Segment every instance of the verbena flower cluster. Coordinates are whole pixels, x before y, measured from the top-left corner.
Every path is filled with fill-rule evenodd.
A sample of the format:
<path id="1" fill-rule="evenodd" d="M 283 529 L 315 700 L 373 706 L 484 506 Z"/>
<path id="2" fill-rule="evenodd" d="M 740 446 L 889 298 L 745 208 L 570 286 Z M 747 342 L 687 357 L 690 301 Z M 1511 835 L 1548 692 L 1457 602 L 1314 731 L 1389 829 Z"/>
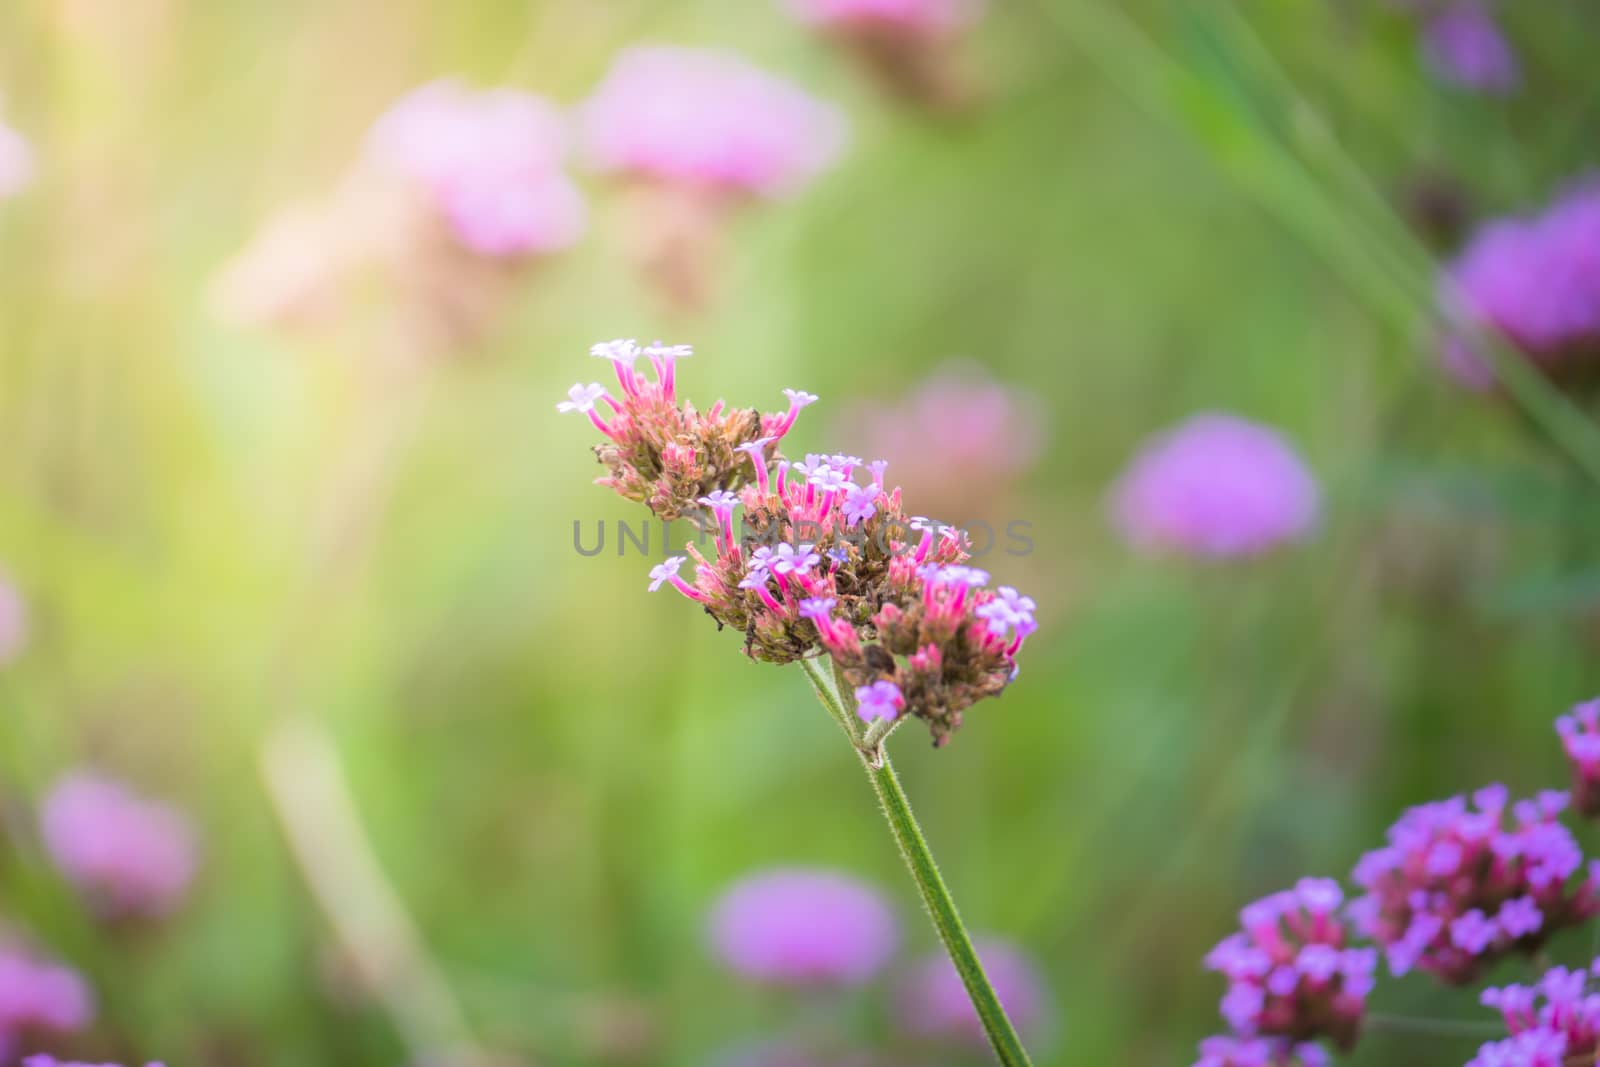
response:
<path id="1" fill-rule="evenodd" d="M 1551 968 L 1532 986 L 1516 984 L 1484 990 L 1480 1002 L 1500 1012 L 1510 1035 L 1507 1039 L 1486 1044 L 1465 1067 L 1559 1067 L 1594 1063 L 1600 1054 L 1600 994 L 1591 990 L 1591 975 L 1600 976 L 1600 960 L 1586 969 Z"/>
<path id="2" fill-rule="evenodd" d="M 1428 68 L 1435 78 L 1444 84 L 1468 91 L 1502 96 L 1518 88 L 1521 80 L 1520 63 L 1496 16 L 1494 0 L 1396 0 L 1397 4 L 1421 20 L 1423 54 Z"/>
<path id="3" fill-rule="evenodd" d="M 717 403 L 704 413 L 676 397 L 676 363 L 690 353 L 688 347 L 618 341 L 595 345 L 592 354 L 613 364 L 619 387 L 615 398 L 600 383 L 575 384 L 558 410 L 583 413 L 607 439 L 595 451 L 608 473 L 598 481 L 664 519 L 689 518 L 712 542 L 709 558 L 693 543 L 685 549 L 696 565 L 693 582 L 680 576 L 685 557 L 673 557 L 651 570 L 651 590 L 669 584 L 723 625 L 743 634 L 748 656 L 781 665 L 826 651 L 854 689 L 862 719 L 894 719 L 907 712 L 927 721 L 937 746 L 945 743 L 973 702 L 1000 694 L 1017 674 L 1016 656 L 1034 627 L 1034 601 L 1008 586 L 988 590 L 989 574 L 969 565 L 966 536 L 953 526 L 903 512 L 900 490 L 884 483 L 886 463 L 840 454 L 812 454 L 791 462 L 777 449 L 815 395 L 790 388 L 786 410 L 764 414 Z"/>
<path id="4" fill-rule="evenodd" d="M 899 944 L 899 926 L 893 911 L 878 890 L 844 875 L 828 871 L 782 868 L 747 877 L 728 889 L 714 907 L 710 925 L 711 941 L 719 957 L 731 970 L 754 981 L 791 985 L 857 985 L 876 977 L 892 958 Z"/>
<path id="5" fill-rule="evenodd" d="M 1482 228 L 1446 272 L 1441 284 L 1441 301 L 1482 328 L 1502 336 L 1538 368 L 1557 379 L 1591 373 L 1600 354 L 1600 258 L 1593 253 L 1600 241 L 1600 182 L 1591 180 L 1574 187 L 1538 216 L 1497 220 Z M 1493 386 L 1493 370 L 1474 349 L 1471 341 L 1455 332 L 1445 337 L 1444 365 L 1463 384 L 1480 390 Z"/>
<path id="6" fill-rule="evenodd" d="M 159 917 L 172 911 L 181 901 L 194 874 L 196 862 L 194 833 L 186 818 L 174 808 L 135 795 L 120 783 L 90 772 L 76 772 L 63 777 L 44 798 L 40 817 L 43 840 L 56 865 L 100 914 L 113 919 Z"/>
<path id="7" fill-rule="evenodd" d="M 1567 803 L 1567 794 L 1549 791 L 1511 806 L 1506 788 L 1496 785 L 1479 790 L 1470 798 L 1458 797 L 1409 809 L 1389 831 L 1387 846 L 1363 856 L 1351 879 L 1368 892 L 1350 907 L 1359 932 L 1383 948 L 1393 974 L 1403 975 L 1415 967 L 1453 985 L 1474 980 L 1486 965 L 1509 952 L 1533 952 L 1556 931 L 1592 918 L 1600 907 L 1595 871 L 1585 868 L 1577 841 L 1556 819 Z"/>
<path id="8" fill-rule="evenodd" d="M 1375 950 L 1350 948 L 1347 924 L 1337 913 L 1344 897 L 1338 883 L 1325 879 L 1304 879 L 1293 889 L 1275 894 L 1245 907 L 1240 914 L 1242 931 L 1221 942 L 1207 957 L 1205 966 L 1226 976 L 1230 984 L 1221 1006 L 1222 1014 L 1237 1034 L 1250 1038 L 1283 1038 L 1298 1043 L 1325 1037 L 1341 1048 L 1352 1048 L 1358 1035 L 1377 962 Z"/>
<path id="9" fill-rule="evenodd" d="M 72 969 L 41 957 L 29 949 L 15 943 L 0 945 L 0 1061 L 9 1061 L 19 1053 L 18 1043 L 25 1038 L 35 1039 L 41 1036 L 70 1034 L 87 1026 L 94 1014 L 93 999 L 85 981 Z"/>
<path id="10" fill-rule="evenodd" d="M 789 83 L 751 65 L 732 52 L 679 47 L 635 47 L 622 52 L 594 94 L 578 110 L 586 159 L 597 170 L 653 180 L 690 183 L 761 196 L 778 196 L 794 192 L 833 163 L 843 146 L 845 125 L 842 114 Z"/>
<path id="11" fill-rule="evenodd" d="M 1134 459 L 1111 493 L 1112 518 L 1127 541 L 1141 551 L 1220 559 L 1256 556 L 1307 536 L 1314 529 L 1320 507 L 1320 493 L 1316 481 L 1289 443 L 1273 429 L 1235 416 L 1212 413 L 1197 415 L 1152 439 Z"/>
<path id="12" fill-rule="evenodd" d="M 573 244 L 584 232 L 585 210 L 582 195 L 562 170 L 568 139 L 566 120 L 556 105 L 534 94 L 509 88 L 474 90 L 457 80 L 448 79 L 427 84 L 407 94 L 375 123 L 368 137 L 367 154 L 376 165 L 417 183 L 428 194 L 455 237 L 470 250 L 491 258 L 553 252 Z"/>
<path id="13" fill-rule="evenodd" d="M 1559 931 L 1588 922 L 1600 914 L 1600 863 L 1586 863 L 1575 837 L 1558 819 L 1569 808 L 1569 793 L 1549 791 L 1513 803 L 1505 786 L 1491 785 L 1472 794 L 1412 807 L 1388 830 L 1386 845 L 1361 857 L 1350 879 L 1364 893 L 1345 904 L 1342 886 L 1331 880 L 1309 879 L 1242 910 L 1242 931 L 1221 942 L 1204 961 L 1230 981 L 1220 1009 L 1232 1032 L 1203 1042 L 1196 1067 L 1321 1067 L 1327 1057 L 1320 1041 L 1347 1051 L 1360 1037 L 1380 950 L 1395 977 L 1419 970 L 1450 986 L 1471 983 L 1500 958 L 1513 954 L 1531 958 Z M 1600 990 L 1591 991 L 1588 972 L 1554 968 L 1533 987 L 1509 986 L 1485 991 L 1482 1002 L 1503 1012 L 1511 1036 L 1485 1045 L 1467 1067 L 1553 1067 L 1592 1062 L 1600 1043 Z M 1592 816 L 1596 739 L 1600 734 L 1600 701 L 1590 701 L 1557 720 L 1557 731 L 1566 747 L 1585 814 Z"/>
<path id="14" fill-rule="evenodd" d="M 944 954 L 916 959 L 894 968 L 901 937 L 895 910 L 876 887 L 836 871 L 787 867 L 764 870 L 736 881 L 713 904 L 709 925 L 710 941 L 717 958 L 738 977 L 766 986 L 856 988 L 890 974 L 894 1031 L 910 1042 L 984 1047 L 985 1034 L 957 972 Z M 986 972 L 1007 1013 L 1022 1032 L 1038 1036 L 1050 1016 L 1048 991 L 1032 961 L 1016 947 L 1001 939 L 983 938 L 976 944 Z M 734 1062 L 770 1064 L 846 1063 L 850 1057 L 783 1045 L 742 1051 Z"/>

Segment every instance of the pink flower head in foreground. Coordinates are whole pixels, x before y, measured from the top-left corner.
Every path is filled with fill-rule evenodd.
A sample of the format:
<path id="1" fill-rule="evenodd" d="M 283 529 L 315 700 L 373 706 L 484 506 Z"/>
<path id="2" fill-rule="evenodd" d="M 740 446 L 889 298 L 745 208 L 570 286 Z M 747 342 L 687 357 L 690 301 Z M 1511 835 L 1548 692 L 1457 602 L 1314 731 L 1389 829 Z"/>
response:
<path id="1" fill-rule="evenodd" d="M 1591 818 L 1600 816 L 1600 699 L 1595 699 L 1575 706 L 1569 713 L 1557 719 L 1556 729 L 1561 738 L 1572 771 L 1574 807 L 1578 813 Z"/>
<path id="2" fill-rule="evenodd" d="M 906 975 L 896 990 L 896 1018 L 905 1033 L 927 1039 L 952 1039 L 979 1046 L 985 1042 L 984 1030 L 957 971 L 947 957 L 941 954 L 919 961 Z M 1012 944 L 993 939 L 981 939 L 975 944 L 985 972 L 1006 1012 L 1021 1033 L 1036 1035 L 1046 1021 L 1049 994 L 1032 962 Z"/>
<path id="3" fill-rule="evenodd" d="M 34 153 L 28 141 L 14 129 L 0 121 L 0 200 L 19 194 L 33 183 L 36 168 Z"/>
<path id="4" fill-rule="evenodd" d="M 798 20 L 821 27 L 851 26 L 865 24 L 895 26 L 914 32 L 929 34 L 945 33 L 964 26 L 976 19 L 982 8 L 981 0 L 787 0 L 786 5 Z"/>
<path id="5" fill-rule="evenodd" d="M 1429 67 L 1439 80 L 1464 89 L 1491 94 L 1504 94 L 1516 89 L 1520 80 L 1520 68 L 1516 55 L 1484 0 L 1456 0 L 1445 9 L 1429 18 L 1424 29 L 1425 51 Z"/>
<path id="6" fill-rule="evenodd" d="M 884 456 L 895 465 L 901 487 L 931 511 L 965 520 L 985 514 L 1008 487 L 1039 458 L 1044 436 L 1042 414 L 1033 399 L 1017 389 L 992 381 L 980 367 L 961 365 L 941 369 L 899 400 L 855 406 L 839 422 L 838 431 L 859 435 L 851 441 L 869 454 Z"/>
<path id="7" fill-rule="evenodd" d="M 44 1032 L 63 1034 L 75 1032 L 87 1026 L 93 1015 L 93 1001 L 88 987 L 76 972 L 64 966 L 41 959 L 15 945 L 0 946 L 0 1060 L 8 1060 L 16 1053 L 16 1041 L 23 1036 Z"/>
<path id="8" fill-rule="evenodd" d="M 474 90 L 455 80 L 440 80 L 421 87 L 401 98 L 374 126 L 368 137 L 368 156 L 382 168 L 418 183 L 429 192 L 458 242 L 480 255 L 497 258 L 549 253 L 568 247 L 583 234 L 586 213 L 580 192 L 561 170 L 567 139 L 566 123 L 556 106 L 534 94 L 512 89 Z"/>
<path id="9" fill-rule="evenodd" d="M 1207 968 L 1225 975 L 1230 985 L 1221 1003 L 1222 1015 L 1240 1036 L 1284 1039 L 1296 1043 L 1325 1038 L 1344 1050 L 1353 1046 L 1359 1034 L 1377 963 L 1375 950 L 1349 948 L 1349 933 L 1338 913 L 1344 894 L 1332 879 L 1301 879 L 1294 889 L 1275 894 L 1241 909 L 1242 930 L 1221 942 L 1205 959 Z"/>
<path id="10" fill-rule="evenodd" d="M 41 824 L 46 847 L 60 870 L 105 916 L 113 918 L 160 917 L 179 904 L 195 872 L 195 848 L 191 826 L 179 812 L 165 805 L 136 796 L 119 783 L 84 772 L 74 772 L 59 780 L 42 803 Z"/>
<path id="11" fill-rule="evenodd" d="M 781 195 L 799 189 L 835 162 L 845 140 L 843 115 L 789 83 L 752 66 L 732 52 L 658 46 L 630 48 L 619 55 L 605 79 L 581 110 L 582 133 L 588 157 L 596 169 L 670 182 L 683 182 L 767 196 Z"/>
<path id="12" fill-rule="evenodd" d="M 861 716 L 882 718 L 903 709 L 927 722 L 938 746 L 961 724 L 964 708 L 1003 691 L 1017 675 L 1016 655 L 1035 628 L 1034 601 L 1010 587 L 988 590 L 989 574 L 968 566 L 968 539 L 959 529 L 903 512 L 900 489 L 886 487 L 882 462 L 869 463 L 870 483 L 857 482 L 860 456 L 811 454 L 795 463 L 775 451 L 815 395 L 787 389 L 788 408 L 766 414 L 716 403 L 705 413 L 676 400 L 675 363 L 688 353 L 680 347 L 621 340 L 595 345 L 591 354 L 613 363 L 619 385 L 617 397 L 577 384 L 558 408 L 585 415 L 607 439 L 594 450 L 608 474 L 597 481 L 667 520 L 685 518 L 711 536 L 716 554 L 708 559 L 694 543 L 684 549 L 695 564 L 694 581 L 680 577 L 678 557 L 651 570 L 651 589 L 669 584 L 727 628 L 744 635 L 749 657 L 780 664 L 829 653 L 852 691 L 862 696 Z M 642 358 L 651 362 L 654 378 L 636 368 Z M 736 528 L 733 511 L 742 506 L 742 521 Z"/>
<path id="13" fill-rule="evenodd" d="M 1600 976 L 1600 960 L 1586 970 L 1557 967 L 1545 973 L 1534 986 L 1513 985 L 1485 990 L 1480 1000 L 1484 1005 L 1501 1012 L 1511 1037 L 1485 1044 L 1465 1067 L 1564 1067 L 1595 1062 L 1600 1049 L 1600 997 L 1590 991 L 1591 975 Z"/>
<path id="14" fill-rule="evenodd" d="M 1554 376 L 1591 369 L 1600 352 L 1600 254 L 1600 182 L 1591 181 L 1560 198 L 1542 214 L 1530 218 L 1497 220 L 1481 229 L 1443 276 L 1440 298 L 1445 307 L 1465 315 L 1477 327 L 1500 333 L 1536 366 Z M 1494 373 L 1463 336 L 1445 337 L 1444 366 L 1463 384 L 1482 391 L 1494 385 Z"/>
<path id="15" fill-rule="evenodd" d="M 1497 785 L 1478 790 L 1469 801 L 1461 796 L 1409 809 L 1388 832 L 1388 846 L 1363 856 L 1351 877 L 1367 894 L 1352 904 L 1349 913 L 1359 933 L 1381 946 L 1396 976 L 1417 968 L 1453 985 L 1469 982 L 1486 966 L 1506 954 L 1535 952 L 1558 930 L 1587 921 L 1600 911 L 1595 865 L 1585 870 L 1582 854 L 1570 832 L 1556 820 L 1568 801 L 1566 793 L 1548 792 L 1510 806 L 1506 789 Z"/>
<path id="16" fill-rule="evenodd" d="M 1284 437 L 1268 427 L 1226 414 L 1201 414 L 1154 438 L 1137 455 L 1114 489 L 1112 507 L 1115 522 L 1127 540 L 1139 550 L 1215 558 L 1249 557 L 1306 537 L 1315 525 L 1321 501 L 1317 482 Z"/>
<path id="17" fill-rule="evenodd" d="M 1320 1046 L 1307 1043 L 1297 1044 L 1287 1039 L 1275 1038 L 1241 1038 L 1229 1035 L 1206 1038 L 1200 1044 L 1200 1056 L 1193 1067 L 1328 1067 L 1329 1057 Z"/>
<path id="18" fill-rule="evenodd" d="M 22 649 L 27 639 L 27 606 L 17 588 L 0 573 L 0 666 L 15 659 Z"/>
<path id="19" fill-rule="evenodd" d="M 719 957 L 730 969 L 749 979 L 769 983 L 859 985 L 881 972 L 898 945 L 898 928 L 893 912 L 877 890 L 845 875 L 820 870 L 775 869 L 743 879 L 730 888 L 714 906 L 710 929 L 712 943 Z"/>

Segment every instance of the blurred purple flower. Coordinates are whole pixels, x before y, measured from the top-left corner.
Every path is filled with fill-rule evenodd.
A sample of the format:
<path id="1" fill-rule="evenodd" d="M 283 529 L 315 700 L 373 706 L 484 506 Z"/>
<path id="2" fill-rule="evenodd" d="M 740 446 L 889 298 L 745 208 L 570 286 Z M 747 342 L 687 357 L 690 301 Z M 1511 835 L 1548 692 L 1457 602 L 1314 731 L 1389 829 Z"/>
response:
<path id="1" fill-rule="evenodd" d="M 1116 525 L 1130 544 L 1142 551 L 1222 558 L 1254 556 L 1309 535 L 1318 516 L 1320 496 L 1316 481 L 1284 437 L 1268 427 L 1226 414 L 1201 414 L 1148 441 L 1123 474 L 1113 491 L 1112 510 Z"/>
<path id="2" fill-rule="evenodd" d="M 1512 985 L 1484 990 L 1480 1003 L 1500 1011 L 1511 1036 L 1507 1039 L 1483 1045 L 1466 1067 L 1563 1067 L 1567 1065 L 1594 1063 L 1600 1048 L 1600 997 L 1590 993 L 1590 975 L 1600 976 L 1600 960 L 1586 970 L 1556 967 L 1546 972 L 1534 986 Z"/>
<path id="3" fill-rule="evenodd" d="M 891 25 L 925 33 L 943 33 L 970 23 L 980 14 L 983 6 L 981 0 L 786 0 L 785 5 L 796 18 L 803 22 L 824 27 L 861 24 Z"/>
<path id="4" fill-rule="evenodd" d="M 1600 815 L 1600 697 L 1577 705 L 1556 721 L 1556 729 L 1561 738 L 1572 771 L 1574 807 L 1580 814 L 1592 818 Z"/>
<path id="5" fill-rule="evenodd" d="M 0 667 L 13 661 L 20 653 L 27 640 L 28 628 L 27 606 L 16 586 L 0 574 Z"/>
<path id="6" fill-rule="evenodd" d="M 905 974 L 896 991 L 896 1020 L 905 1033 L 927 1039 L 951 1039 L 978 1046 L 986 1042 L 985 1032 L 956 969 L 943 953 L 920 960 Z M 986 974 L 1008 1016 L 1024 1038 L 1036 1039 L 1046 1025 L 1049 997 L 1043 981 L 1031 960 L 1011 943 L 991 938 L 978 940 L 975 945 Z"/>
<path id="7" fill-rule="evenodd" d="M 770 196 L 794 192 L 835 162 L 844 143 L 845 123 L 841 113 L 811 97 L 796 86 L 756 68 L 734 53 L 664 46 L 635 47 L 622 52 L 593 96 L 581 106 L 581 125 L 588 158 L 597 170 Z"/>
<path id="8" fill-rule="evenodd" d="M 85 772 L 74 772 L 58 780 L 43 802 L 40 819 L 45 845 L 59 869 L 102 914 L 109 918 L 156 918 L 173 910 L 181 900 L 195 872 L 195 845 L 191 825 L 178 811 L 163 804 L 138 797 L 120 783 Z"/>
<path id="9" fill-rule="evenodd" d="M 1447 310 L 1459 310 L 1480 326 L 1500 332 L 1536 365 L 1551 373 L 1580 368 L 1600 356 L 1600 208 L 1600 182 L 1588 181 L 1559 199 L 1540 216 L 1496 221 L 1480 229 L 1459 258 L 1446 270 L 1439 297 Z M 1444 366 L 1466 386 L 1482 390 L 1493 386 L 1494 373 L 1460 335 L 1446 337 Z"/>
<path id="10" fill-rule="evenodd" d="M 838 431 L 868 455 L 882 455 L 893 463 L 906 498 L 916 500 L 931 514 L 947 514 L 963 522 L 980 517 L 1006 488 L 1038 459 L 1044 439 L 1042 410 L 1032 397 L 1015 388 L 994 382 L 980 365 L 960 363 L 940 369 L 898 400 L 853 405 L 839 422 Z"/>
<path id="11" fill-rule="evenodd" d="M 1206 968 L 1224 974 L 1230 985 L 1221 1003 L 1222 1015 L 1239 1036 L 1291 1039 L 1326 1038 L 1342 1049 L 1352 1048 L 1359 1034 L 1378 959 L 1375 950 L 1348 948 L 1349 932 L 1338 912 L 1344 896 L 1337 883 L 1329 879 L 1302 879 L 1294 889 L 1277 893 L 1245 907 L 1239 914 L 1243 930 L 1223 940 L 1205 957 Z"/>
<path id="12" fill-rule="evenodd" d="M 1555 819 L 1568 803 L 1567 793 L 1550 792 L 1510 805 L 1505 787 L 1496 785 L 1476 791 L 1470 802 L 1461 796 L 1408 809 L 1388 832 L 1388 845 L 1361 858 L 1351 879 L 1368 892 L 1348 909 L 1357 931 L 1382 947 L 1394 975 L 1420 969 L 1449 984 L 1466 984 L 1493 960 L 1512 952 L 1535 952 L 1554 932 L 1592 919 L 1600 910 L 1600 864 L 1585 868 L 1581 850 L 1569 831 Z"/>
<path id="13" fill-rule="evenodd" d="M 1193 1067 L 1327 1067 L 1330 1059 L 1321 1047 L 1307 1043 L 1296 1044 L 1288 1039 L 1246 1038 L 1225 1035 L 1206 1038 L 1200 1044 L 1200 1058 Z"/>
<path id="14" fill-rule="evenodd" d="M 35 176 L 36 165 L 33 149 L 27 140 L 17 131 L 0 121 L 0 199 L 8 198 L 21 192 L 31 185 Z"/>
<path id="15" fill-rule="evenodd" d="M 68 967 L 41 959 L 16 945 L 0 946 L 0 1061 L 8 1061 L 17 1052 L 16 1043 L 23 1036 L 45 1032 L 66 1034 L 80 1030 L 90 1023 L 94 1011 L 91 993 L 82 978 Z"/>
<path id="16" fill-rule="evenodd" d="M 893 911 L 876 888 L 841 874 L 822 870 L 778 868 L 751 876 L 734 884 L 715 904 L 710 923 L 710 938 L 718 956 L 730 969 L 751 980 L 782 984 L 861 984 L 873 978 L 887 963 L 898 945 L 898 927 Z"/>
<path id="17" fill-rule="evenodd" d="M 1458 0 L 1444 10 L 1429 18 L 1424 28 L 1425 52 L 1430 69 L 1442 81 L 1465 89 L 1492 94 L 1505 94 L 1514 90 L 1520 82 L 1520 70 L 1516 56 L 1488 7 L 1477 0 Z"/>
<path id="18" fill-rule="evenodd" d="M 380 167 L 422 184 L 435 199 L 436 206 L 458 240 L 469 249 L 492 259 L 553 252 L 574 244 L 585 228 L 585 208 L 581 194 L 560 168 L 567 148 L 567 123 L 556 106 L 534 94 L 506 88 L 474 90 L 455 80 L 446 79 L 427 84 L 405 95 L 376 122 L 368 137 L 368 157 Z"/>

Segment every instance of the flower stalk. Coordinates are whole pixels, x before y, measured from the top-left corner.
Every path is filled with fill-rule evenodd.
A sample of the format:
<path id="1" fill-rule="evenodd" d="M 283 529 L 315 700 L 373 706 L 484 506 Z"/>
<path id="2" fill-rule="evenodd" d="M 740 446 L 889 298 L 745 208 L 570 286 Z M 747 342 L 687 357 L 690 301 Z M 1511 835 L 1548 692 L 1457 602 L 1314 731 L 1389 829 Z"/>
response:
<path id="1" fill-rule="evenodd" d="M 987 975 L 883 745 L 887 732 L 881 719 L 869 730 L 862 729 L 850 705 L 852 701 L 848 685 L 836 687 L 822 658 L 809 658 L 799 661 L 821 703 L 840 726 L 858 752 L 897 845 L 941 941 L 961 979 L 998 1061 L 1006 1067 L 1031 1064 L 1030 1060 Z"/>

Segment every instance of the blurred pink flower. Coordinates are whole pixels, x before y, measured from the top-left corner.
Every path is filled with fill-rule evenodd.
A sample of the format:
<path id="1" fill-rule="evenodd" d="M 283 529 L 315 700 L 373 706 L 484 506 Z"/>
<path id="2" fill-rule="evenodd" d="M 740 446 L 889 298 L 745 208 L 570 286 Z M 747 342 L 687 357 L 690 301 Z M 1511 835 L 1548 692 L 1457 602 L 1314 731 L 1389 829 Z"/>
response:
<path id="1" fill-rule="evenodd" d="M 174 808 L 137 796 L 120 783 L 81 770 L 62 777 L 52 788 L 43 802 L 40 818 L 46 849 L 65 876 L 108 918 L 160 917 L 177 907 L 193 878 L 196 863 L 194 835 L 188 820 Z"/>
<path id="2" fill-rule="evenodd" d="M 986 1042 L 984 1030 L 957 971 L 945 954 L 926 957 L 906 974 L 896 990 L 897 1021 L 903 1030 L 912 1036 L 934 1039 L 955 1039 L 975 1045 Z M 1047 1020 L 1048 992 L 1032 961 L 1012 944 L 994 939 L 981 939 L 975 944 L 985 972 L 1014 1027 L 1026 1038 L 1036 1039 Z"/>
<path id="3" fill-rule="evenodd" d="M 30 143 L 17 131 L 0 121 L 0 199 L 16 195 L 33 183 L 36 167 L 34 153 Z"/>
<path id="4" fill-rule="evenodd" d="M 92 994 L 77 972 L 63 965 L 43 959 L 15 944 L 0 946 L 0 1060 L 8 1061 L 19 1051 L 15 1044 L 25 1034 L 31 1036 L 40 1032 L 69 1033 L 82 1029 L 91 1021 L 94 1011 Z"/>
<path id="5" fill-rule="evenodd" d="M 1111 504 L 1114 521 L 1127 541 L 1139 550 L 1218 558 L 1254 556 L 1307 536 L 1314 527 L 1320 507 L 1320 494 L 1316 481 L 1289 443 L 1273 429 L 1226 414 L 1201 414 L 1150 440 L 1133 460 L 1114 489 Z"/>
<path id="6" fill-rule="evenodd" d="M 874 977 L 887 963 L 898 945 L 898 925 L 888 904 L 875 888 L 841 874 L 823 870 L 776 868 L 736 882 L 714 906 L 710 927 L 712 944 L 725 965 L 748 979 L 784 984 L 860 984 Z"/>
<path id="7" fill-rule="evenodd" d="M 16 586 L 0 574 L 0 666 L 10 662 L 18 656 L 27 640 L 28 627 L 27 606 Z"/>
<path id="8" fill-rule="evenodd" d="M 1020 390 L 995 382 L 976 364 L 956 364 L 941 369 L 896 401 L 861 404 L 849 410 L 836 429 L 852 447 L 867 455 L 882 456 L 892 464 L 908 499 L 916 499 L 926 514 L 942 516 L 958 523 L 995 517 L 985 514 L 1009 485 L 1038 459 L 1045 437 L 1041 407 Z"/>
<path id="9" fill-rule="evenodd" d="M 920 32 L 944 32 L 969 24 L 979 15 L 983 6 L 980 0 L 786 0 L 785 6 L 801 21 L 824 27 L 864 24 L 886 24 Z"/>
<path id="10" fill-rule="evenodd" d="M 1520 84 L 1520 65 L 1516 55 L 1488 6 L 1480 0 L 1457 0 L 1452 5 L 1430 18 L 1425 27 L 1425 53 L 1430 68 L 1439 80 L 1464 89 L 1498 95 L 1512 93 Z"/>
<path id="11" fill-rule="evenodd" d="M 1552 375 L 1585 371 L 1600 358 L 1600 226 L 1600 182 L 1590 180 L 1576 187 L 1539 215 L 1498 220 L 1481 228 L 1458 259 L 1447 268 L 1440 289 L 1441 304 L 1457 306 L 1480 325 L 1501 333 L 1534 363 Z M 1493 370 L 1459 336 L 1446 336 L 1444 351 L 1445 368 L 1464 385 L 1481 390 L 1493 387 Z"/>
<path id="12" fill-rule="evenodd" d="M 775 197 L 796 191 L 838 160 L 846 135 L 843 114 L 788 82 L 762 71 L 732 52 L 661 46 L 635 47 L 622 52 L 597 90 L 581 107 L 580 119 L 587 158 L 597 170 L 672 182 L 683 182 Z"/>
<path id="13" fill-rule="evenodd" d="M 507 88 L 476 91 L 451 78 L 427 84 L 404 96 L 376 122 L 368 137 L 368 157 L 380 168 L 413 180 L 427 189 L 459 242 L 485 257 L 509 257 L 553 252 L 574 244 L 585 230 L 585 207 L 581 194 L 561 169 L 567 146 L 566 121 L 555 105 L 534 94 Z"/>

